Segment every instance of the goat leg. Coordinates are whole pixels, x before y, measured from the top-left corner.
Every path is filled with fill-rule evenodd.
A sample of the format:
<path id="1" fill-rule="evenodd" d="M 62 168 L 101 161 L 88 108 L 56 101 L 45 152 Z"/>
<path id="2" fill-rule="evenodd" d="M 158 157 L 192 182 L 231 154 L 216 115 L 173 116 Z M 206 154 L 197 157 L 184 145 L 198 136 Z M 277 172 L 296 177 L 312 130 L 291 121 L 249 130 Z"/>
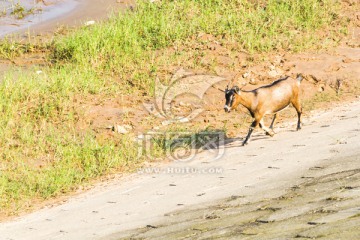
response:
<path id="1" fill-rule="evenodd" d="M 299 99 L 298 99 L 292 103 L 297 112 L 298 115 L 297 130 L 300 130 L 301 128 L 301 122 L 300 118 L 301 120 L 302 109 Z"/>
<path id="2" fill-rule="evenodd" d="M 258 121 L 254 120 L 249 129 L 249 131 L 245 139 L 242 144 L 242 146 L 246 145 L 248 140 L 249 140 L 250 137 L 254 129 L 258 124 Z"/>
<path id="3" fill-rule="evenodd" d="M 298 112 L 298 120 L 297 127 L 297 131 L 301 129 L 301 120 L 300 122 L 301 116 L 301 112 Z"/>
<path id="4" fill-rule="evenodd" d="M 276 112 L 273 117 L 273 119 L 269 128 L 272 130 L 273 130 L 273 126 L 276 118 L 277 116 Z"/>
<path id="5" fill-rule="evenodd" d="M 263 119 L 261 119 L 261 121 L 259 123 L 260 127 L 266 132 L 266 135 L 268 135 L 272 137 L 273 137 L 275 133 L 274 132 L 272 129 L 266 127 L 263 121 Z"/>

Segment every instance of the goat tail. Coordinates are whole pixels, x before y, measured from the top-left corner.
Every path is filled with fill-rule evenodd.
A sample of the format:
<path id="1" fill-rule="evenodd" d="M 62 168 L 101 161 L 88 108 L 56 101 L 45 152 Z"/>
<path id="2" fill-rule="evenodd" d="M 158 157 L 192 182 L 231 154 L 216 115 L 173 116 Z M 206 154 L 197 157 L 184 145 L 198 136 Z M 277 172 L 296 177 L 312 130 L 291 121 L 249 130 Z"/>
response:
<path id="1" fill-rule="evenodd" d="M 303 79 L 303 77 L 301 73 L 300 73 L 298 74 L 297 75 L 296 81 L 297 80 L 300 84 Z"/>

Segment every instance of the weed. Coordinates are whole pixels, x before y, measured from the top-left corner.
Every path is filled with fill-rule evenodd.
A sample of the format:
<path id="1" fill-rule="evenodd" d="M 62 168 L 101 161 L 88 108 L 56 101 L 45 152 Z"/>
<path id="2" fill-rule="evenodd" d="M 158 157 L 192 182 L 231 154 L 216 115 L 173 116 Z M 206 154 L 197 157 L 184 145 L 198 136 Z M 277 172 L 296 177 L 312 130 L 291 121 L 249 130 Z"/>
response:
<path id="1" fill-rule="evenodd" d="M 303 101 L 303 107 L 306 111 L 310 111 L 315 109 L 320 103 L 326 103 L 334 101 L 339 101 L 339 97 L 337 96 L 335 92 L 331 91 L 329 92 L 323 92 L 317 93 L 312 97 Z"/>

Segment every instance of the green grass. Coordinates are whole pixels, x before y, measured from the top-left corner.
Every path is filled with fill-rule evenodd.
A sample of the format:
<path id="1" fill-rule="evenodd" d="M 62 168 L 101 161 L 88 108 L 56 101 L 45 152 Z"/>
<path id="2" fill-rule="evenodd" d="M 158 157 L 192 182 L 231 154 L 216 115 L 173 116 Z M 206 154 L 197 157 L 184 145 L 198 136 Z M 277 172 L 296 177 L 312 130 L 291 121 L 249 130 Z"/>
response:
<path id="1" fill-rule="evenodd" d="M 329 0 L 318 1 L 314 0 L 293 1 L 277 0 L 264 1 L 226 0 L 185 0 L 154 3 L 147 1 L 138 1 L 135 10 L 111 17 L 109 21 L 78 29 L 64 36 L 56 36 L 51 43 L 24 43 L 5 40 L 0 43 L 0 57 L 12 60 L 24 54 L 39 51 L 47 52 L 50 66 L 41 68 L 42 74 L 35 74 L 37 69 L 7 71 L 0 82 L 0 213 L 11 214 L 30 206 L 34 199 L 48 199 L 73 190 L 80 185 L 112 172 L 128 171 L 145 159 L 138 158 L 138 144 L 128 135 L 119 135 L 106 139 L 100 139 L 90 126 L 84 130 L 77 127 L 84 117 L 81 110 L 82 102 L 93 98 L 113 98 L 130 94 L 151 96 L 155 78 L 166 67 L 193 61 L 192 53 L 202 53 L 193 46 L 204 43 L 197 37 L 202 33 L 211 34 L 222 44 L 234 51 L 247 51 L 251 53 L 283 50 L 290 51 L 299 51 L 326 47 L 325 43 L 337 43 L 331 39 L 339 37 L 338 28 L 346 29 L 339 15 L 339 5 Z M 169 149 L 160 138 L 153 149 L 160 157 Z"/>
<path id="2" fill-rule="evenodd" d="M 40 7 L 36 7 L 35 1 L 33 2 L 33 6 L 29 8 L 28 8 L 17 0 L 5 0 L 4 3 L 0 4 L 0 17 L 12 16 L 16 19 L 22 19 L 30 15 L 37 13 L 42 12 L 42 8 Z"/>
<path id="3" fill-rule="evenodd" d="M 231 1 L 223 0 L 210 1 L 206 0 L 186 0 L 182 1 L 162 1 L 154 4 L 147 1 L 139 1 L 134 12 L 128 11 L 118 16 L 113 16 L 108 22 L 84 28 L 62 38 L 58 38 L 54 41 L 52 53 L 52 60 L 56 62 L 70 62 L 86 68 L 93 68 L 102 73 L 116 75 L 128 86 L 127 90 L 135 88 L 148 92 L 153 89 L 153 80 L 157 70 L 156 54 L 158 50 L 175 46 L 200 42 L 190 40 L 199 33 L 206 33 L 215 36 L 221 43 L 233 43 L 233 51 L 245 50 L 252 53 L 257 52 L 267 52 L 276 50 L 299 51 L 311 48 L 322 48 L 329 44 L 333 44 L 339 33 L 339 29 L 346 29 L 339 23 L 339 5 L 330 0 L 321 1 L 313 0 L 282 1 L 274 0 L 257 3 L 250 3 L 250 1 L 240 0 Z M 325 34 L 313 34 L 320 29 L 329 31 Z M 336 24 L 338 28 L 330 28 L 331 24 Z"/>
<path id="4" fill-rule="evenodd" d="M 54 70 L 50 69 L 46 72 L 52 76 L 17 72 L 9 73 L 0 84 L 0 111 L 2 115 L 0 122 L 0 149 L 1 153 L 0 176 L 0 209 L 17 209 L 24 201 L 34 198 L 46 199 L 73 190 L 75 186 L 96 178 L 110 172 L 123 169 L 124 170 L 138 163 L 137 150 L 137 144 L 128 136 L 118 136 L 110 141 L 99 142 L 91 130 L 80 131 L 75 126 L 82 114 L 75 110 L 74 98 L 76 93 L 85 95 L 94 94 L 101 90 L 103 83 L 95 80 L 94 73 L 90 72 L 86 75 L 88 82 L 73 84 L 79 78 L 75 69 L 62 68 Z"/>
<path id="5" fill-rule="evenodd" d="M 302 104 L 304 111 L 310 111 L 315 109 L 321 105 L 321 104 L 333 102 L 340 101 L 340 97 L 338 96 L 337 95 L 335 91 L 327 91 L 325 92 L 318 92 L 313 96 L 309 98 L 304 100 Z"/>

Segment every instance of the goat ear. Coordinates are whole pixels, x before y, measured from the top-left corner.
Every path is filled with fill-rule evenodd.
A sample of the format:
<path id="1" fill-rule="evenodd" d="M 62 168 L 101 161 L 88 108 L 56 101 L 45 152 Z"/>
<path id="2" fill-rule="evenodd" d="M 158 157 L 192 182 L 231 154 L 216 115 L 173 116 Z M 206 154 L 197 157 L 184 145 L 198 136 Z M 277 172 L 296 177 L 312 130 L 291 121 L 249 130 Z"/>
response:
<path id="1" fill-rule="evenodd" d="M 234 86 L 233 88 L 238 95 L 240 91 L 240 88 L 237 86 Z"/>
<path id="2" fill-rule="evenodd" d="M 212 87 L 222 92 L 226 92 L 226 89 L 225 91 L 217 87 L 213 86 Z"/>
<path id="3" fill-rule="evenodd" d="M 297 79 L 300 83 L 302 81 L 303 77 L 301 73 L 299 73 L 298 72 L 296 80 Z"/>

